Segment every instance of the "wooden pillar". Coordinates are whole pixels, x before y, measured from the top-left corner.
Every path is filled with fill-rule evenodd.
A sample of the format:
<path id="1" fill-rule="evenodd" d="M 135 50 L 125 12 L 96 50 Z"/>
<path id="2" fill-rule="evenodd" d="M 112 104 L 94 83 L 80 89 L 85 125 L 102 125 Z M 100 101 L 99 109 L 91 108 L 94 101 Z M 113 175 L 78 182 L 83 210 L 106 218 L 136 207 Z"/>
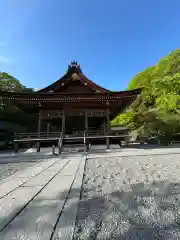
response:
<path id="1" fill-rule="evenodd" d="M 103 123 L 104 127 L 104 134 L 106 142 L 107 150 L 109 147 L 109 138 L 107 138 L 108 133 L 107 128 L 107 118 L 104 119 L 104 125 Z"/>
<path id="2" fill-rule="evenodd" d="M 86 153 L 88 150 L 87 139 L 86 138 L 88 130 L 88 111 L 86 107 L 85 112 L 85 134 L 84 138 L 86 139 L 84 139 L 86 147 Z"/>
<path id="3" fill-rule="evenodd" d="M 110 131 L 110 113 L 108 108 L 107 115 L 107 130 Z"/>
<path id="4" fill-rule="evenodd" d="M 106 135 L 109 135 L 110 130 L 109 132 L 110 128 L 110 122 L 109 109 L 107 110 L 106 121 L 106 127 L 107 131 L 106 129 Z M 107 150 L 108 149 L 110 148 L 110 140 L 108 136 L 106 139 Z"/>
<path id="5" fill-rule="evenodd" d="M 62 120 L 62 132 L 64 135 L 65 129 L 65 111 L 63 111 Z"/>
<path id="6" fill-rule="evenodd" d="M 89 110 L 85 109 L 85 129 L 87 132 L 88 128 L 88 111 Z"/>
<path id="7" fill-rule="evenodd" d="M 38 124 L 38 137 L 40 137 L 41 127 L 41 110 L 39 110 Z"/>
<path id="8" fill-rule="evenodd" d="M 103 124 L 104 132 L 104 136 L 105 136 L 107 131 L 106 130 L 106 120 L 105 118 Z"/>
<path id="9" fill-rule="evenodd" d="M 50 123 L 48 121 L 47 126 L 47 134 L 49 137 L 50 129 Z"/>
<path id="10" fill-rule="evenodd" d="M 27 149 L 30 149 L 31 147 L 31 143 L 29 143 L 31 142 L 27 143 Z"/>
<path id="11" fill-rule="evenodd" d="M 37 152 L 40 152 L 40 141 L 38 141 L 36 142 Z"/>
<path id="12" fill-rule="evenodd" d="M 55 145 L 53 145 L 52 148 L 52 155 L 56 155 L 55 150 Z"/>
<path id="13" fill-rule="evenodd" d="M 18 146 L 18 142 L 16 141 L 14 141 L 14 152 L 17 153 L 19 149 Z"/>

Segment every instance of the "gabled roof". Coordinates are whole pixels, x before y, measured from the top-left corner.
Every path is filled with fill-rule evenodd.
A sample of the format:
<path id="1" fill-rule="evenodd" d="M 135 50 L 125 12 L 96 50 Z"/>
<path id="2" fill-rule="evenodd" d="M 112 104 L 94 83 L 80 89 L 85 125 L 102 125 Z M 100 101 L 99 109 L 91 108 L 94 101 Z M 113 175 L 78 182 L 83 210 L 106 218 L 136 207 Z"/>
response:
<path id="1" fill-rule="evenodd" d="M 125 107 L 129 104 L 134 100 L 136 96 L 140 94 L 142 90 L 141 88 L 132 90 L 120 91 L 110 91 L 106 89 L 99 86 L 90 80 L 83 74 L 81 69 L 77 62 L 72 62 L 68 69 L 66 74 L 61 78 L 52 84 L 36 92 L 29 93 L 27 92 L 12 92 L 0 91 L 0 100 L 7 100 L 14 101 L 18 106 L 18 104 L 24 109 L 29 108 L 37 110 L 40 106 L 47 108 L 58 109 L 64 106 L 72 106 L 86 108 L 108 108 L 112 110 L 111 112 L 115 112 L 119 111 Z M 116 113 L 112 113 L 113 116 Z"/>
<path id="2" fill-rule="evenodd" d="M 77 62 L 73 61 L 72 61 L 68 68 L 67 73 L 62 77 L 52 84 L 38 91 L 38 93 L 47 92 L 63 92 L 63 91 L 67 85 L 72 85 L 75 81 L 80 83 L 86 87 L 85 89 L 89 89 L 90 91 L 95 93 L 98 92 L 108 92 L 108 90 L 96 84 L 92 81 L 90 80 L 83 74 L 79 64 Z M 86 90 L 85 91 L 86 94 Z"/>

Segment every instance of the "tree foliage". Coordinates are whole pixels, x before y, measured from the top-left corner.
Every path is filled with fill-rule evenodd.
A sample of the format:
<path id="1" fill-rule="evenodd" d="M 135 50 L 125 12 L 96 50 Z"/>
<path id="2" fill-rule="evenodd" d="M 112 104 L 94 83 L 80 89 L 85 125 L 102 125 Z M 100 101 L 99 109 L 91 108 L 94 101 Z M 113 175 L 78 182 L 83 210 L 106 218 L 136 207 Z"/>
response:
<path id="1" fill-rule="evenodd" d="M 14 131 L 19 131 L 23 129 L 23 131 L 26 127 L 32 120 L 24 111 L 15 105 L 11 102 L 2 102 L 1 100 L 0 105 L 0 111 L 1 121 L 3 121 L 3 125 L 8 126 L 6 130 L 8 131 L 12 131 L 14 125 Z M 3 72 L 0 72 L 0 91 L 19 92 L 33 92 L 34 90 L 30 88 L 27 88 L 20 83 L 20 81 L 7 73 Z M 9 123 L 11 124 L 6 124 Z"/>
<path id="2" fill-rule="evenodd" d="M 133 78 L 131 80 L 128 86 L 128 90 L 136 88 L 143 87 L 142 93 L 137 98 L 128 108 L 124 113 L 119 115 L 113 120 L 112 124 L 128 125 L 131 129 L 136 130 L 141 138 L 145 137 L 146 138 L 156 137 L 158 138 L 162 137 L 167 139 L 172 139 L 174 135 L 180 132 L 180 125 L 179 121 L 180 117 L 180 49 L 177 49 L 161 59 L 155 66 L 148 67 L 143 71 L 139 73 Z"/>
<path id="3" fill-rule="evenodd" d="M 0 89 L 1 91 L 18 92 L 32 92 L 35 91 L 31 88 L 28 88 L 21 84 L 20 81 L 12 76 L 5 72 L 0 72 Z"/>

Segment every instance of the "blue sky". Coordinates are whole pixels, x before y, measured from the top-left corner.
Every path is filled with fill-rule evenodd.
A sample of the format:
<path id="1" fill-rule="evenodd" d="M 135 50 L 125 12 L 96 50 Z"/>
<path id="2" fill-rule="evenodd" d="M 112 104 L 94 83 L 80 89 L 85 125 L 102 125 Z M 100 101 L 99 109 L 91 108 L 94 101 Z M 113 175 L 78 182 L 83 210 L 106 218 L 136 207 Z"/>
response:
<path id="1" fill-rule="evenodd" d="M 145 68 L 156 63 L 159 58 L 180 47 L 180 13 L 179 15 L 180 4 L 180 0 L 110 0 L 43 0 L 0 0 L 0 71 L 5 71 L 18 78 L 22 83 L 28 87 L 33 87 L 38 89 L 50 84 L 55 81 L 64 74 L 70 61 L 77 60 L 80 64 L 84 74 L 96 83 L 112 90 L 122 90 L 126 88 L 130 80 L 136 73 L 141 71 Z"/>

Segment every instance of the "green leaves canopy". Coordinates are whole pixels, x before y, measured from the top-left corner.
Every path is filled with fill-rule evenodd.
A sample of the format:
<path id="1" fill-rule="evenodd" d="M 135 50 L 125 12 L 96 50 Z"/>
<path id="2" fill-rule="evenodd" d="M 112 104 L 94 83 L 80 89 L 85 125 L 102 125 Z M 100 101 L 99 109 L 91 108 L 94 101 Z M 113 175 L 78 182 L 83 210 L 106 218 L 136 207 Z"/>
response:
<path id="1" fill-rule="evenodd" d="M 10 126 L 8 123 L 7 125 L 8 121 L 11 125 L 11 127 L 8 127 L 7 132 L 8 130 L 12 131 L 14 123 L 15 125 L 16 123 L 16 128 L 13 129 L 16 131 L 21 131 L 22 128 L 23 130 L 25 126 L 29 126 L 28 125 L 32 120 L 25 112 L 18 107 L 9 102 L 3 103 L 4 102 L 0 102 L 0 112 L 1 120 L 2 120 L 6 122 L 5 126 Z M 20 81 L 7 73 L 3 72 L 0 72 L 0 89 L 1 91 L 18 92 L 33 92 L 33 89 L 29 88 L 27 88 L 20 83 Z M 18 130 L 17 127 L 17 126 L 19 126 Z"/>
<path id="2" fill-rule="evenodd" d="M 155 136 L 168 136 L 172 137 L 172 135 L 180 131 L 180 125 L 179 121 L 180 117 L 180 49 L 177 49 L 169 54 L 169 55 L 163 58 L 154 66 L 146 68 L 143 72 L 137 74 L 130 82 L 127 89 L 132 89 L 136 88 L 143 87 L 143 90 L 141 94 L 125 112 L 112 121 L 112 124 L 128 125 L 130 127 L 137 130 L 141 136 L 150 137 Z"/>
<path id="3" fill-rule="evenodd" d="M 0 90 L 4 91 L 15 92 L 33 92 L 34 90 L 30 88 L 27 88 L 21 84 L 19 80 L 13 77 L 7 73 L 3 72 L 0 72 Z"/>

